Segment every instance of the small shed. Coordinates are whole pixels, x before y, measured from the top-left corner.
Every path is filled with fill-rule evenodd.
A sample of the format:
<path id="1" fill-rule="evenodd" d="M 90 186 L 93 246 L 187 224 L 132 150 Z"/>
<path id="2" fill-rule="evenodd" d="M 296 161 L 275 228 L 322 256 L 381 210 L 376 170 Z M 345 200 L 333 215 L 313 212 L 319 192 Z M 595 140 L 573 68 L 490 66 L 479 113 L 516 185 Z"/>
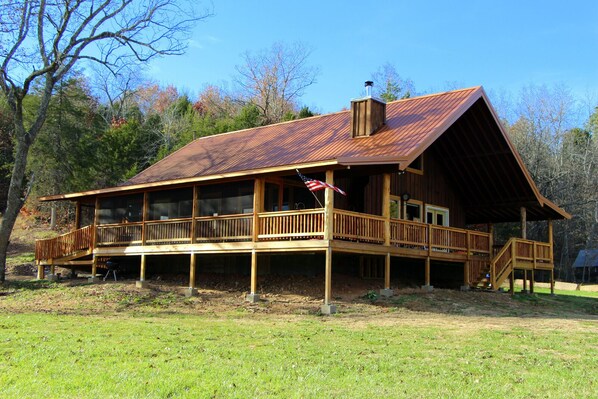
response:
<path id="1" fill-rule="evenodd" d="M 576 277 L 582 276 L 580 278 L 582 282 L 598 281 L 598 249 L 587 249 L 585 250 L 580 250 L 576 259 L 573 264 Z"/>

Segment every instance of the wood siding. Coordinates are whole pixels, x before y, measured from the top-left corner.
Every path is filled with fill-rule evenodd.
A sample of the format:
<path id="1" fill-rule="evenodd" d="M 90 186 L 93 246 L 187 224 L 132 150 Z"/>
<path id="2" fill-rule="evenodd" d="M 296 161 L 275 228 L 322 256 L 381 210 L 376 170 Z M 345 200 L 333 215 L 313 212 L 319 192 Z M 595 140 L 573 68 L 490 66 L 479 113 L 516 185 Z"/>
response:
<path id="1" fill-rule="evenodd" d="M 448 174 L 435 159 L 433 149 L 424 152 L 424 169 L 423 174 L 408 172 L 403 174 L 393 173 L 391 177 L 391 195 L 399 196 L 404 193 L 409 193 L 412 200 L 422 201 L 426 205 L 433 205 L 448 208 L 450 213 L 449 220 L 450 226 L 461 228 L 465 227 L 465 213 L 462 201 L 454 187 Z M 382 215 L 382 186 L 383 180 L 382 175 L 372 175 L 364 188 L 364 213 L 376 215 Z"/>

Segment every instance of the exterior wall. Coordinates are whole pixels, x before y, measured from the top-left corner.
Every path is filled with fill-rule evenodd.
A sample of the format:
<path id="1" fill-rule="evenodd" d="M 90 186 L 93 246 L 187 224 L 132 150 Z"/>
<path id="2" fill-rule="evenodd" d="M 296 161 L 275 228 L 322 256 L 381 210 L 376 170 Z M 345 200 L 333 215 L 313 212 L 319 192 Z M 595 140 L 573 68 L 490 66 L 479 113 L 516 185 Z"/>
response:
<path id="1" fill-rule="evenodd" d="M 449 209 L 449 226 L 463 228 L 465 224 L 465 214 L 461 199 L 453 187 L 448 171 L 444 170 L 439 163 L 434 159 L 433 152 L 427 151 L 424 155 L 423 174 L 408 172 L 403 174 L 393 173 L 391 180 L 391 195 L 400 196 L 404 193 L 409 193 L 412 200 L 422 201 L 426 205 L 435 205 Z M 364 209 L 365 213 L 380 215 L 382 214 L 381 204 L 382 200 L 382 175 L 376 175 L 370 177 L 364 191 Z"/>

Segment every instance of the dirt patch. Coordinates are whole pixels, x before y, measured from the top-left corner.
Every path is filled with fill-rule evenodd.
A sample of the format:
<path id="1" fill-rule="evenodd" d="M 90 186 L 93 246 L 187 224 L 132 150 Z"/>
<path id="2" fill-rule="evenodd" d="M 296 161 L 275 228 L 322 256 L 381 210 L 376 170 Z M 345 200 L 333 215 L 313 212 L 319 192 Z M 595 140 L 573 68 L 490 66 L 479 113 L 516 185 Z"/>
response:
<path id="1" fill-rule="evenodd" d="M 322 278 L 294 277 L 261 277 L 259 286 L 260 302 L 253 304 L 244 301 L 247 292 L 244 277 L 236 279 L 232 276 L 204 275 L 198 286 L 198 295 L 190 298 L 184 297 L 185 287 L 180 281 L 151 280 L 147 289 L 135 288 L 135 280 L 103 281 L 97 284 L 89 284 L 86 279 L 64 279 L 56 283 L 26 279 L 10 281 L 0 287 L 0 311 L 13 312 L 42 312 L 70 314 L 108 314 L 121 312 L 181 314 L 207 314 L 223 317 L 256 314 L 278 317 L 283 319 L 308 315 L 318 315 L 322 303 L 323 283 Z M 414 322 L 421 323 L 441 324 L 450 319 L 451 325 L 464 327 L 473 320 L 500 327 L 519 319 L 523 324 L 529 323 L 530 319 L 565 320 L 579 319 L 594 322 L 598 321 L 598 298 L 570 298 L 584 301 L 580 306 L 564 297 L 517 295 L 513 297 L 506 293 L 474 291 L 462 292 L 454 290 L 436 289 L 431 292 L 408 288 L 397 290 L 392 298 L 381 298 L 376 293 L 380 282 L 347 276 L 336 276 L 333 280 L 334 303 L 338 306 L 340 314 L 335 317 L 357 325 L 365 325 L 372 322 L 382 325 Z"/>
<path id="2" fill-rule="evenodd" d="M 7 267 L 7 274 L 10 276 L 35 276 L 37 272 L 37 267 L 32 263 L 23 263 L 25 264 L 9 265 Z"/>

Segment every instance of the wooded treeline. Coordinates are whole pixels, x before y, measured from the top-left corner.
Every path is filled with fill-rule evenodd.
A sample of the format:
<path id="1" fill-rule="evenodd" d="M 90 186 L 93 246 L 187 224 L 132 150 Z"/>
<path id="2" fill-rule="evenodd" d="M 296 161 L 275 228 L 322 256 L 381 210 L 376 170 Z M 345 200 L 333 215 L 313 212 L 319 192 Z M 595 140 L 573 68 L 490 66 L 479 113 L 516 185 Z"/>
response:
<path id="1" fill-rule="evenodd" d="M 315 71 L 309 70 L 301 85 L 293 89 L 291 98 L 283 98 L 275 86 L 277 78 L 264 75 L 251 82 L 251 69 L 260 62 L 273 63 L 266 56 L 276 56 L 276 45 L 268 52 L 257 55 L 246 54 L 245 73 L 239 73 L 239 79 L 245 79 L 239 90 L 231 92 L 215 85 L 206 87 L 194 99 L 172 87 L 164 87 L 151 83 L 132 84 L 128 81 L 100 87 L 78 73 L 58 83 L 51 102 L 46 123 L 33 147 L 28 166 L 28 177 L 31 189 L 29 206 L 41 209 L 43 215 L 49 215 L 49 205 L 40 205 L 34 199 L 41 195 L 48 195 L 116 185 L 193 140 L 200 137 L 314 115 L 308 108 L 302 108 L 296 103 L 303 88 L 314 82 Z M 521 90 L 515 101 L 501 101 L 499 111 L 508 132 L 542 193 L 573 215 L 573 220 L 555 223 L 555 258 L 558 278 L 573 280 L 571 265 L 580 249 L 598 247 L 598 109 L 594 109 L 579 123 L 580 102 L 564 87 L 531 86 Z M 378 73 L 378 95 L 390 101 L 416 94 L 411 80 L 403 80 L 385 65 Z M 0 193 L 5 194 L 12 154 L 11 122 L 2 103 L 0 107 Z M 546 223 L 530 223 L 528 237 L 546 240 Z M 67 203 L 57 203 L 62 224 L 72 219 L 72 210 Z M 33 114 L 39 98 L 34 91 L 27 99 L 26 108 Z M 5 199 L 0 195 L 0 207 L 5 206 Z M 296 54 L 305 54 L 304 49 L 297 49 Z"/>

